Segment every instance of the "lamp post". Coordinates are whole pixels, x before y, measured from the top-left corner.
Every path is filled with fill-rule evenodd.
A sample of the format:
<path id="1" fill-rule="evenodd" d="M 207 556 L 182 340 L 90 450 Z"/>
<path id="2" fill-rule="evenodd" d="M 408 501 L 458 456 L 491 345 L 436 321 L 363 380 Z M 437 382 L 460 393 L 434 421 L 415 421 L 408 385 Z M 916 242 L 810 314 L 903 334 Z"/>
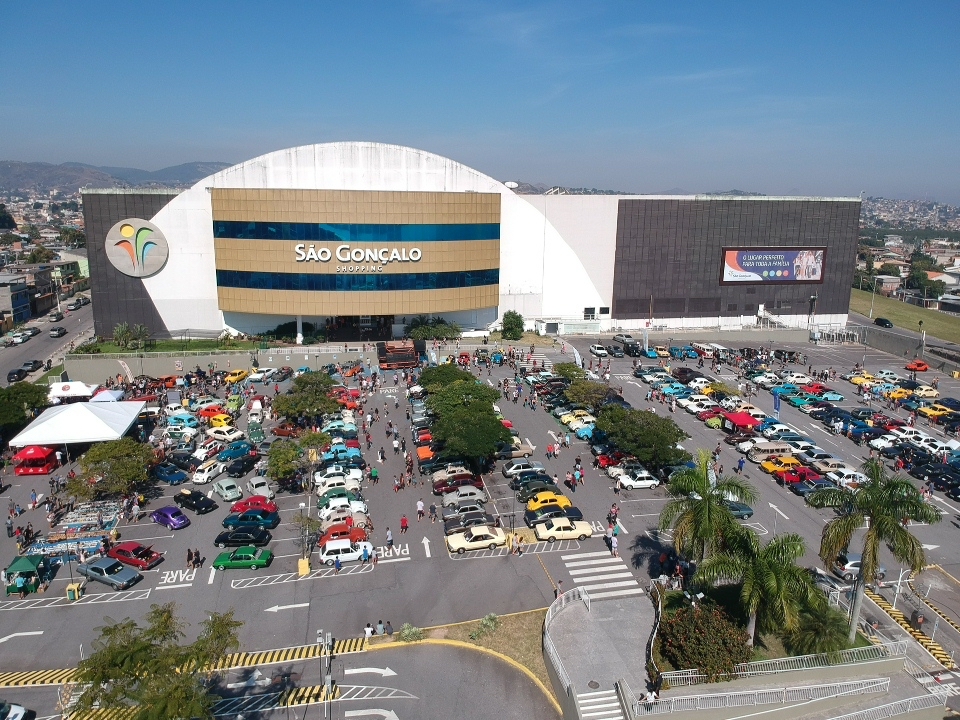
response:
<path id="1" fill-rule="evenodd" d="M 876 279 L 874 276 L 873 280 L 872 285 L 871 308 L 870 306 L 869 318 L 872 319 L 874 310 L 874 303 L 876 295 Z"/>
<path id="2" fill-rule="evenodd" d="M 303 502 L 299 502 L 301 536 L 301 554 L 302 558 L 308 557 L 307 546 L 307 527 L 304 518 L 304 511 L 307 505 Z"/>

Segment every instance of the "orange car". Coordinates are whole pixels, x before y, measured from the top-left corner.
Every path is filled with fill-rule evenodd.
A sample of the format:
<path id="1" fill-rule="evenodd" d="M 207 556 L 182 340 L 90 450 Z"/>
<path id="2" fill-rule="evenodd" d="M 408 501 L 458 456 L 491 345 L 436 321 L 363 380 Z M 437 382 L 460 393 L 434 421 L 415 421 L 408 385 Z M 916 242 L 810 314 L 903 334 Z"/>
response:
<path id="1" fill-rule="evenodd" d="M 229 414 L 227 410 L 217 404 L 213 406 L 209 406 L 202 409 L 197 413 L 199 417 L 209 419 L 221 414 Z"/>
<path id="2" fill-rule="evenodd" d="M 929 370 L 929 366 L 924 360 L 916 359 L 905 366 L 906 370 L 917 372 L 924 372 Z"/>

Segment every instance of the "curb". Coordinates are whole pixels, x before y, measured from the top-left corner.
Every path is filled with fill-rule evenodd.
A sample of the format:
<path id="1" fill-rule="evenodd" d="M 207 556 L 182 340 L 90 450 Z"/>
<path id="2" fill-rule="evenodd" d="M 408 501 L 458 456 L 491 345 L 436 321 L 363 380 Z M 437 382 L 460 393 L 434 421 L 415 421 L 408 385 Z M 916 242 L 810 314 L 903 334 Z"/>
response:
<path id="1" fill-rule="evenodd" d="M 881 596 L 865 588 L 864 593 L 882 610 L 904 629 L 939 663 L 944 667 L 950 670 L 957 669 L 957 666 L 951 658 L 949 654 L 945 652 L 940 644 L 930 639 L 922 632 L 913 629 L 902 612 L 896 609 Z"/>
<path id="2" fill-rule="evenodd" d="M 938 607 L 929 601 L 929 598 L 924 598 L 923 602 L 943 620 L 960 633 L 960 624 L 949 617 Z M 952 579 L 956 582 L 956 579 L 937 564 L 933 564 L 925 567 L 924 569 L 934 569 L 938 570 L 946 576 Z M 920 595 L 914 586 L 915 573 L 912 572 L 908 577 L 908 585 L 915 594 Z"/>
<path id="3" fill-rule="evenodd" d="M 372 651 L 424 644 L 443 645 L 476 651 L 497 658 L 525 674 L 541 691 L 554 707 L 559 715 L 563 715 L 562 708 L 552 692 L 526 667 L 510 657 L 491 649 L 456 640 L 432 638 L 424 638 L 423 640 L 402 644 L 398 641 L 367 646 L 367 652 Z"/>

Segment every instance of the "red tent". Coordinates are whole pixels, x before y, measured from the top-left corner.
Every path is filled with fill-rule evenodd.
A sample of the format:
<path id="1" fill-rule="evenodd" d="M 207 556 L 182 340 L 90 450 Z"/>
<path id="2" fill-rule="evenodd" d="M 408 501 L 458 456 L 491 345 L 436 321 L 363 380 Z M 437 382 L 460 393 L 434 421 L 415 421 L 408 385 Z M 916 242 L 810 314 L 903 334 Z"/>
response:
<path id="1" fill-rule="evenodd" d="M 738 430 L 751 429 L 762 422 L 746 413 L 736 412 L 722 412 L 723 421 L 722 425 L 723 429 L 729 432 L 733 432 Z"/>
<path id="2" fill-rule="evenodd" d="M 48 474 L 57 468 L 56 450 L 43 446 L 32 445 L 24 448 L 13 457 L 16 475 L 43 475 Z"/>

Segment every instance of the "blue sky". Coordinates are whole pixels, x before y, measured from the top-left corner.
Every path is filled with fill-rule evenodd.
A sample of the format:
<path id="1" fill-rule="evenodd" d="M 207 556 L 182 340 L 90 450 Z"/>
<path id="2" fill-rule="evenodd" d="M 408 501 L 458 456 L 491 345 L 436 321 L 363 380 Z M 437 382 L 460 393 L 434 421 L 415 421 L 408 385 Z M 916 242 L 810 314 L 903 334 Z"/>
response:
<path id="1" fill-rule="evenodd" d="M 878 195 L 960 203 L 960 3 L 890 3 L 394 2 L 136 2 L 6 3 L 4 37 L 0 45 L 6 99 L 0 121 L 0 159 L 118 165 L 155 169 L 193 160 L 240 161 L 282 147 L 339 140 L 369 140 L 411 145 L 454 158 L 500 179 L 644 192 L 743 189 L 771 194 Z"/>

